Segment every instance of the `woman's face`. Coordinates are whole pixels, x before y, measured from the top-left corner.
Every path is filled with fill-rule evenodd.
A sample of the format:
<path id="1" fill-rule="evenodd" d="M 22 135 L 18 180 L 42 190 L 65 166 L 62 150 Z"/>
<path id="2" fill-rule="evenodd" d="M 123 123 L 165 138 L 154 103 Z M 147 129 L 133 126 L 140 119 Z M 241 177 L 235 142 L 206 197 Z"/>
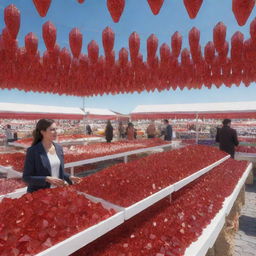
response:
<path id="1" fill-rule="evenodd" d="M 57 128 L 55 123 L 54 123 L 45 130 L 47 131 L 43 131 L 42 129 L 41 134 L 43 135 L 43 139 L 49 141 L 53 141 L 57 139 Z"/>

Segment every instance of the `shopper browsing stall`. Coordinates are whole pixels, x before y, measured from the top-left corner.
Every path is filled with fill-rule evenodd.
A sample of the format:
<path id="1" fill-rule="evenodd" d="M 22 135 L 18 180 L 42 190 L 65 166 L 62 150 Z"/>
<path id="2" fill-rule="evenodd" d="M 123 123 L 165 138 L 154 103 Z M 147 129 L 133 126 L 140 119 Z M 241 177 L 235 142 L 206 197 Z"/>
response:
<path id="1" fill-rule="evenodd" d="M 118 129 L 118 133 L 119 139 L 124 139 L 125 137 L 125 128 L 122 123 L 123 122 L 119 122 Z"/>
<path id="2" fill-rule="evenodd" d="M 164 121 L 165 129 L 164 140 L 169 141 L 173 140 L 172 139 L 172 126 L 170 125 L 168 120 L 166 118 Z"/>
<path id="3" fill-rule="evenodd" d="M 110 143 L 112 141 L 113 137 L 113 126 L 111 124 L 110 120 L 108 120 L 107 123 L 105 130 L 105 137 L 107 142 Z"/>
<path id="4" fill-rule="evenodd" d="M 151 121 L 151 122 L 147 128 L 146 132 L 149 139 L 150 138 L 155 138 L 156 134 L 156 128 L 154 122 L 155 121 Z"/>
<path id="5" fill-rule="evenodd" d="M 220 150 L 224 151 L 229 154 L 230 154 L 232 158 L 234 158 L 235 150 L 235 146 L 238 146 L 239 142 L 238 141 L 237 134 L 236 130 L 231 128 L 231 120 L 229 119 L 224 119 L 222 123 L 223 123 L 223 127 L 217 131 L 216 140 L 216 142 L 219 142 L 219 146 Z"/>
<path id="6" fill-rule="evenodd" d="M 6 125 L 5 133 L 7 141 L 8 142 L 13 142 L 14 141 L 13 132 L 11 128 L 11 125 L 9 124 Z"/>
<path id="7" fill-rule="evenodd" d="M 92 130 L 90 125 L 88 125 L 90 124 L 86 125 L 86 132 L 88 135 L 92 135 Z"/>
<path id="8" fill-rule="evenodd" d="M 27 192 L 33 192 L 45 188 L 56 187 L 63 186 L 67 184 L 78 183 L 80 182 L 80 178 L 68 175 L 64 171 L 64 157 L 62 147 L 53 141 L 57 139 L 57 128 L 54 120 L 48 119 L 39 120 L 33 133 L 34 140 L 31 147 L 27 151 L 24 168 L 23 177 L 24 181 L 28 184 Z"/>
<path id="9" fill-rule="evenodd" d="M 134 140 L 135 138 L 135 131 L 133 123 L 129 122 L 126 130 L 127 138 L 129 140 Z"/>

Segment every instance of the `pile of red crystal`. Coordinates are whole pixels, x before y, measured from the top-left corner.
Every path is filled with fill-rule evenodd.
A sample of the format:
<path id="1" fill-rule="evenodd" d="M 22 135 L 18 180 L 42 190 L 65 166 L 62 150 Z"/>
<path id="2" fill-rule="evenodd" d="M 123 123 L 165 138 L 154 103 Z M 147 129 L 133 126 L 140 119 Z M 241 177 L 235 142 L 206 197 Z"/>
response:
<path id="1" fill-rule="evenodd" d="M 225 157 L 227 154 L 213 147 L 198 145 L 191 145 L 186 147 L 171 151 L 154 154 L 125 164 L 125 163 L 118 164 L 107 168 L 91 176 L 84 178 L 82 182 L 75 186 L 78 190 L 94 196 L 102 198 L 117 205 L 125 207 L 129 206 L 151 195 L 168 186 L 177 182 Z"/>
<path id="2" fill-rule="evenodd" d="M 11 166 L 13 170 L 17 171 L 22 172 L 24 166 L 25 154 L 20 152 L 16 152 L 18 153 L 4 153 L 0 154 L 0 165 L 7 167 Z"/>
<path id="3" fill-rule="evenodd" d="M 147 209 L 104 236 L 98 239 L 89 245 L 72 254 L 74 256 L 86 255 L 87 256 L 125 256 L 141 255 L 156 256 L 180 256 L 184 255 L 186 248 L 202 234 L 202 230 L 206 227 L 221 209 L 224 201 L 233 191 L 239 179 L 245 171 L 247 163 L 245 162 L 229 159 L 184 188 L 173 194 L 171 202 L 168 197 Z"/>
<path id="4" fill-rule="evenodd" d="M 88 145 L 74 145 L 69 148 L 65 147 L 64 146 L 65 162 L 69 163 L 82 160 L 94 158 L 103 156 L 107 155 L 111 155 L 119 153 L 121 153 L 138 149 L 148 148 L 150 147 L 159 146 L 168 143 L 158 138 L 154 138 L 156 139 L 149 139 L 151 140 L 146 139 L 142 139 L 130 141 L 126 140 L 110 143 L 99 143 Z"/>
<path id="5" fill-rule="evenodd" d="M 236 149 L 237 152 L 250 153 L 256 153 L 256 147 L 254 146 L 244 146 L 240 145 L 242 146 L 238 146 Z"/>
<path id="6" fill-rule="evenodd" d="M 0 204 L 0 246 L 1 256 L 22 255 L 33 255 L 52 246 L 57 243 L 77 233 L 106 219 L 116 213 L 112 210 L 107 210 L 99 203 L 94 203 L 85 198 L 85 196 L 77 194 L 71 186 L 59 188 L 40 190 L 30 194 L 26 194 L 18 199 L 14 199 L 4 198 Z"/>
<path id="7" fill-rule="evenodd" d="M 103 137 L 99 135 L 94 135 L 76 134 L 61 134 L 63 135 L 58 135 L 58 142 L 71 141 L 75 141 L 75 140 L 91 138 L 96 137 Z M 33 139 L 32 137 L 28 138 L 25 138 L 17 140 L 16 143 L 21 144 L 23 144 L 25 146 L 31 146 Z"/>
<path id="8" fill-rule="evenodd" d="M 2 195 L 13 192 L 14 191 L 19 188 L 26 187 L 26 185 L 21 179 L 13 178 L 7 179 L 4 178 L 0 179 L 0 195 Z"/>

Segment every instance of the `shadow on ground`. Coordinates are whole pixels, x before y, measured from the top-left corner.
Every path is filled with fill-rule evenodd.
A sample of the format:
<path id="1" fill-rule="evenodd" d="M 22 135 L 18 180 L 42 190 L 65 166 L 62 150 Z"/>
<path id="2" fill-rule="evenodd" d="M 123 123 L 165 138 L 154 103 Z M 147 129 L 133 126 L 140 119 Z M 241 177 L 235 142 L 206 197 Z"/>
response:
<path id="1" fill-rule="evenodd" d="M 250 236 L 254 236 L 256 240 L 256 218 L 254 217 L 247 216 L 245 215 L 241 215 L 239 219 L 239 230 L 243 231 L 246 235 Z"/>

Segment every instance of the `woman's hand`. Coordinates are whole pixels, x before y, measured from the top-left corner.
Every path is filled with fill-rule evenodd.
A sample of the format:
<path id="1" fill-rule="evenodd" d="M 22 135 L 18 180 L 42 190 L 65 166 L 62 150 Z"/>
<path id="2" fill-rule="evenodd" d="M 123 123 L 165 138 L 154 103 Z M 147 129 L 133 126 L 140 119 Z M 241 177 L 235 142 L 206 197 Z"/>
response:
<path id="1" fill-rule="evenodd" d="M 78 184 L 83 180 L 81 178 L 73 176 L 70 176 L 69 178 L 72 182 L 74 184 Z"/>
<path id="2" fill-rule="evenodd" d="M 50 184 L 55 186 L 58 187 L 62 186 L 67 185 L 67 181 L 66 183 L 64 180 L 54 177 L 48 176 L 46 178 L 46 182 L 50 183 Z"/>

